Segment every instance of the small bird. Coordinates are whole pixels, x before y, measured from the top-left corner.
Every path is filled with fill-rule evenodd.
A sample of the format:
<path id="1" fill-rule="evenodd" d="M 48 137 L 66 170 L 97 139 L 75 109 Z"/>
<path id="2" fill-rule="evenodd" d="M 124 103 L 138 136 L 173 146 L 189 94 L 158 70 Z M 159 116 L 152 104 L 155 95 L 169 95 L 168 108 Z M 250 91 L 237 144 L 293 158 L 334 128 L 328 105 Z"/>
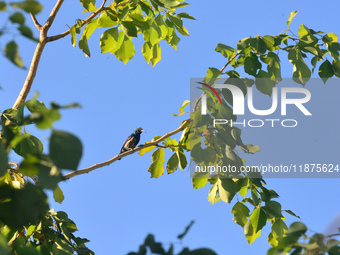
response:
<path id="1" fill-rule="evenodd" d="M 133 133 L 127 138 L 123 145 L 121 149 L 120 154 L 130 150 L 136 147 L 140 140 L 140 136 L 142 132 L 143 132 L 147 133 L 140 127 L 137 127 Z"/>

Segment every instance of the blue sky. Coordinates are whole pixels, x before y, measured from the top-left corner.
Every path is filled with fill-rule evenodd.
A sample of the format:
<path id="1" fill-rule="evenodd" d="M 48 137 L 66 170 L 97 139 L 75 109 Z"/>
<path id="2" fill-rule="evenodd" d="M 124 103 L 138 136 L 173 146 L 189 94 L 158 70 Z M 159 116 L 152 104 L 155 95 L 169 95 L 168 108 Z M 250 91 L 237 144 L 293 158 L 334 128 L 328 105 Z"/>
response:
<path id="1" fill-rule="evenodd" d="M 189 99 L 190 77 L 204 77 L 208 67 L 221 68 L 226 62 L 225 58 L 213 50 L 219 42 L 235 47 L 238 40 L 249 36 L 278 34 L 286 28 L 287 17 L 291 11 L 299 10 L 291 25 L 291 30 L 296 31 L 302 23 L 311 29 L 339 34 L 338 17 L 340 2 L 330 1 L 282 1 L 275 4 L 271 1 L 242 1 L 234 2 L 219 0 L 209 1 L 193 0 L 185 11 L 194 16 L 198 21 L 185 21 L 190 37 L 181 37 L 177 52 L 168 45 L 162 44 L 162 60 L 153 68 L 147 65 L 141 53 L 142 38 L 135 39 L 136 55 L 126 66 L 112 55 L 100 53 L 99 38 L 104 29 L 94 33 L 89 41 L 91 52 L 91 58 L 85 58 L 81 50 L 72 47 L 69 36 L 46 46 L 30 96 L 36 91 L 40 92 L 40 99 L 47 104 L 52 101 L 62 104 L 78 102 L 83 108 L 62 111 L 62 120 L 56 123 L 54 128 L 74 133 L 82 140 L 84 151 L 79 167 L 83 168 L 110 159 L 118 153 L 127 136 L 139 125 L 148 132 L 141 137 L 141 143 L 149 141 L 156 135 L 161 135 L 175 129 L 185 117 L 173 117 L 170 113 L 176 113 L 184 100 Z M 126 254 L 130 251 L 136 251 L 148 233 L 155 234 L 156 240 L 164 243 L 175 242 L 178 250 L 185 246 L 192 248 L 210 247 L 219 254 L 233 253 L 242 254 L 265 254 L 269 247 L 267 240 L 269 224 L 264 228 L 260 237 L 249 247 L 243 233 L 243 229 L 232 221 L 231 205 L 220 202 L 211 206 L 207 200 L 208 187 L 193 191 L 188 169 L 152 180 L 147 170 L 151 162 L 150 155 L 139 156 L 135 154 L 104 168 L 71 179 L 61 184 L 65 199 L 62 205 L 56 204 L 51 196 L 51 207 L 67 212 L 77 225 L 79 230 L 78 235 L 90 239 L 89 247 L 99 254 Z M 336 81 L 331 84 L 306 87 L 313 93 L 308 107 L 314 116 L 304 119 L 297 112 L 293 115 L 302 120 L 298 128 L 290 129 L 279 128 L 243 129 L 244 142 L 260 145 L 261 153 L 245 156 L 248 164 L 270 163 L 277 164 L 332 163 L 339 164 L 338 103 L 339 87 Z M 279 179 L 267 179 L 268 187 L 276 190 L 283 208 L 293 210 L 311 230 L 323 232 L 339 212 L 338 179 L 301 179 L 283 178 Z M 26 72 L 18 69 L 3 59 L 1 71 L 0 111 L 12 107 L 26 76 Z M 86 14 L 81 14 L 81 5 L 76 1 L 65 1 L 48 35 L 64 32 L 78 18 L 87 18 Z M 35 46 L 32 42 L 16 36 L 25 64 L 29 65 Z M 197 221 L 182 243 L 176 242 L 176 237 L 192 219 Z M 284 57 L 281 76 L 291 78 L 292 67 Z M 44 4 L 44 11 L 36 17 L 42 22 L 46 19 L 53 5 L 49 2 Z M 46 142 L 49 132 L 30 130 Z M 295 221 L 293 217 L 287 216 L 287 225 Z M 264 100 L 269 100 L 268 96 L 258 97 Z M 15 155 L 11 160 L 20 160 Z"/>

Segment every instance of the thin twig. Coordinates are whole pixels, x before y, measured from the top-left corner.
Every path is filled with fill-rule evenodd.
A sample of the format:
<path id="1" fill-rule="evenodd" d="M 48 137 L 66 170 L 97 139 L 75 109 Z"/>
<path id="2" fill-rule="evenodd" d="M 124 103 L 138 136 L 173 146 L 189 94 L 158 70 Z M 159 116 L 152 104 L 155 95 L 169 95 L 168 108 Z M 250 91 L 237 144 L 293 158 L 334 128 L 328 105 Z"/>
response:
<path id="1" fill-rule="evenodd" d="M 236 54 L 228 60 L 228 61 L 220 70 L 221 74 L 227 66 L 240 54 L 238 53 Z"/>
<path id="2" fill-rule="evenodd" d="M 41 31 L 42 27 L 36 18 L 34 14 L 31 13 L 31 17 L 33 21 L 34 24 L 39 31 Z"/>
<path id="3" fill-rule="evenodd" d="M 60 8 L 64 1 L 65 0 L 58 0 L 56 4 L 52 10 L 44 26 L 44 29 L 46 29 L 46 34 L 47 32 L 51 26 Z"/>
<path id="4" fill-rule="evenodd" d="M 104 6 L 107 0 L 104 0 L 101 6 L 86 19 L 82 21 L 81 27 L 82 27 L 93 19 L 101 12 L 104 10 L 109 9 L 109 7 L 106 7 Z M 47 42 L 51 42 L 62 38 L 70 34 L 70 29 L 68 29 L 68 30 L 60 34 L 53 36 L 51 36 L 47 37 Z"/>
<path id="5" fill-rule="evenodd" d="M 138 147 L 125 152 L 118 155 L 104 162 L 96 164 L 92 166 L 82 169 L 77 170 L 70 173 L 66 174 L 63 176 L 65 180 L 69 179 L 75 176 L 83 174 L 88 173 L 96 169 L 101 168 L 105 166 L 107 166 L 120 159 L 134 153 L 139 151 L 142 149 L 153 146 L 158 146 L 158 144 L 166 139 L 166 138 L 171 136 L 179 132 L 184 130 L 189 124 L 191 119 L 187 119 L 176 129 L 164 135 L 158 139 L 153 142 L 147 143 Z"/>

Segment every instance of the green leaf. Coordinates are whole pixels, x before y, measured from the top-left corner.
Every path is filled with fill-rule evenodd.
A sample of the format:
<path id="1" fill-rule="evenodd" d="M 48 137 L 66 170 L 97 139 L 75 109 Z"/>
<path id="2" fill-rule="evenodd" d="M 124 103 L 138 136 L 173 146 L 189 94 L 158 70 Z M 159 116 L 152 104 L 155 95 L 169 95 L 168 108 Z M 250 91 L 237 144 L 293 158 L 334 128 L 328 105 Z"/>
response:
<path id="1" fill-rule="evenodd" d="M 157 178 L 163 174 L 164 173 L 164 169 L 163 165 L 165 161 L 164 158 L 164 153 L 165 155 L 164 149 L 161 148 L 157 150 L 152 154 L 152 159 L 153 163 L 150 166 L 148 170 L 151 174 L 151 178 Z"/>
<path id="2" fill-rule="evenodd" d="M 179 109 L 180 114 L 171 114 L 174 116 L 180 116 L 184 114 L 185 113 L 187 112 L 184 112 L 184 108 L 191 103 L 190 102 L 189 100 L 185 100 L 182 105 Z"/>
<path id="3" fill-rule="evenodd" d="M 16 12 L 10 16 L 9 19 L 10 19 L 12 23 L 16 23 L 20 25 L 24 25 L 25 23 L 25 18 L 22 13 L 18 12 Z"/>
<path id="4" fill-rule="evenodd" d="M 8 156 L 6 150 L 3 145 L 1 139 L 0 141 L 0 176 L 3 176 L 6 172 L 9 166 L 8 165 Z"/>
<path id="5" fill-rule="evenodd" d="M 331 44 L 335 42 L 337 42 L 338 36 L 333 33 L 330 32 L 323 36 L 322 41 L 327 44 Z"/>
<path id="6" fill-rule="evenodd" d="M 258 70 L 262 68 L 262 65 L 258 59 L 258 57 L 253 53 L 251 53 L 251 55 L 245 58 L 244 67 L 245 72 L 252 76 L 256 77 L 257 71 Z"/>
<path id="7" fill-rule="evenodd" d="M 274 51 L 280 48 L 277 46 L 275 46 L 275 39 L 274 37 L 269 35 L 266 35 L 262 37 L 263 41 L 265 42 L 266 46 L 269 51 Z"/>
<path id="8" fill-rule="evenodd" d="M 197 20 L 195 18 L 187 13 L 182 12 L 182 13 L 177 14 L 178 17 L 189 19 L 193 20 Z"/>
<path id="9" fill-rule="evenodd" d="M 180 169 L 183 170 L 185 170 L 183 169 L 187 166 L 187 162 L 185 154 L 182 152 L 184 151 L 178 150 L 176 152 L 178 158 L 179 164 Z"/>
<path id="10" fill-rule="evenodd" d="M 80 0 L 81 5 L 83 6 L 85 10 L 82 12 L 86 12 L 95 11 L 98 9 L 95 6 L 96 1 L 94 0 Z"/>
<path id="11" fill-rule="evenodd" d="M 334 71 L 334 75 L 337 75 L 335 76 L 340 77 L 340 61 L 338 60 L 333 60 L 332 66 Z"/>
<path id="12" fill-rule="evenodd" d="M 250 221 L 247 223 L 246 224 L 244 228 L 244 233 L 248 242 L 249 245 L 254 242 L 256 238 L 260 236 L 261 232 L 260 231 L 256 232 Z"/>
<path id="13" fill-rule="evenodd" d="M 298 30 L 299 37 L 301 38 L 305 36 L 310 34 L 310 31 L 305 25 L 301 24 Z"/>
<path id="14" fill-rule="evenodd" d="M 203 82 L 209 84 L 209 85 L 213 85 L 218 79 L 218 78 L 222 73 L 216 68 L 209 67 L 207 70 L 207 74 L 206 75 L 203 79 Z"/>
<path id="15" fill-rule="evenodd" d="M 218 191 L 221 199 L 225 202 L 230 203 L 235 195 L 237 191 L 237 187 L 235 183 L 232 179 L 228 178 L 219 178 L 217 182 L 218 184 Z"/>
<path id="16" fill-rule="evenodd" d="M 120 47 L 114 52 L 115 56 L 125 64 L 131 59 L 132 59 L 135 53 L 135 50 L 134 45 L 129 37 L 128 37 L 124 35 L 124 39 Z"/>
<path id="17" fill-rule="evenodd" d="M 45 155 L 42 155 L 39 166 L 39 170 L 38 175 L 39 179 L 39 183 L 42 188 L 53 190 L 55 189 L 59 182 L 63 180 L 60 169 L 56 166 L 55 166 L 53 161 L 52 160 L 52 159 Z"/>
<path id="18" fill-rule="evenodd" d="M 266 201 L 265 204 L 265 208 L 267 212 L 277 218 L 281 218 L 282 217 L 281 210 L 281 204 L 275 201 Z"/>
<path id="19" fill-rule="evenodd" d="M 48 109 L 45 111 L 31 113 L 33 114 L 29 116 L 29 119 L 35 123 L 38 128 L 43 129 L 51 128 L 52 127 L 54 122 L 60 119 L 60 114 L 58 110 L 53 108 L 49 109 Z"/>
<path id="20" fill-rule="evenodd" d="M 294 11 L 290 13 L 288 17 L 287 26 L 289 30 L 289 28 L 290 24 L 294 17 L 296 16 L 297 12 L 298 11 Z"/>
<path id="21" fill-rule="evenodd" d="M 288 54 L 288 58 L 290 62 L 294 65 L 293 70 L 293 79 L 294 81 L 303 85 L 305 85 L 307 83 L 311 76 L 311 72 L 309 68 L 304 61 L 302 57 L 301 52 L 298 48 L 293 48 L 295 49 L 290 50 Z"/>
<path id="22" fill-rule="evenodd" d="M 26 157 L 27 154 L 41 154 L 43 151 L 43 146 L 41 142 L 37 137 L 30 135 L 23 135 L 19 137 L 20 141 L 14 146 L 14 150 L 17 154 L 21 156 Z M 12 144 L 16 141 L 12 139 L 11 144 Z"/>
<path id="23" fill-rule="evenodd" d="M 199 189 L 205 186 L 207 183 L 209 175 L 209 172 L 205 172 L 201 171 L 203 172 L 194 172 L 193 176 L 192 177 L 193 188 L 195 189 Z"/>
<path id="24" fill-rule="evenodd" d="M 276 219 L 273 225 L 272 224 L 271 232 L 274 238 L 278 241 L 280 241 L 282 238 L 284 234 L 288 229 L 287 225 L 285 223 L 282 219 Z"/>
<path id="25" fill-rule="evenodd" d="M 7 6 L 5 2 L 4 1 L 0 1 L 0 11 L 6 11 L 7 10 Z"/>
<path id="26" fill-rule="evenodd" d="M 220 43 L 216 46 L 215 51 L 220 53 L 225 57 L 229 59 L 235 54 L 235 49 L 229 46 L 225 45 L 221 43 Z"/>
<path id="27" fill-rule="evenodd" d="M 212 204 L 216 204 L 215 203 L 221 200 L 219 196 L 217 195 L 218 187 L 217 182 L 215 182 L 210 189 L 208 195 L 208 199 L 207 197 L 208 201 Z"/>
<path id="28" fill-rule="evenodd" d="M 181 4 L 181 1 L 171 0 L 157 0 L 164 5 L 164 7 L 168 8 L 175 7 Z"/>
<path id="29" fill-rule="evenodd" d="M 334 75 L 334 73 L 332 65 L 328 60 L 326 60 L 320 65 L 318 73 L 320 77 L 323 81 L 325 84 L 326 82 L 326 81 Z"/>
<path id="30" fill-rule="evenodd" d="M 248 191 L 249 179 L 247 178 L 243 178 L 239 179 L 236 183 L 238 192 L 241 196 L 245 197 L 245 195 L 246 195 Z"/>
<path id="31" fill-rule="evenodd" d="M 250 209 L 249 211 L 248 207 L 243 204 L 244 203 L 237 202 L 232 209 L 231 213 L 234 215 L 234 216 L 233 220 L 239 225 L 242 227 L 246 226 L 245 225 L 248 221 L 247 217 L 249 217 Z"/>
<path id="32" fill-rule="evenodd" d="M 58 238 L 57 238 L 55 242 L 53 243 L 52 248 L 52 254 L 69 255 L 73 255 L 74 253 L 72 246 L 69 243 L 62 239 Z"/>
<path id="33" fill-rule="evenodd" d="M 151 18 L 155 16 L 155 15 L 151 8 L 147 5 L 141 1 L 138 2 L 141 7 L 142 11 L 149 17 Z"/>
<path id="34" fill-rule="evenodd" d="M 266 52 L 267 48 L 266 44 L 264 40 L 258 36 L 254 37 L 251 37 L 245 38 L 239 41 L 237 45 L 237 48 L 239 52 L 243 52 L 242 51 L 248 56 L 251 50 L 254 50 L 256 54 L 263 54 Z"/>
<path id="35" fill-rule="evenodd" d="M 89 39 L 93 32 L 94 32 L 98 25 L 99 20 L 97 17 L 96 19 L 92 19 L 92 20 L 88 22 L 84 30 L 82 37 L 85 36 L 86 36 L 86 39 Z"/>
<path id="36" fill-rule="evenodd" d="M 9 254 L 11 253 L 11 249 L 9 245 L 8 246 L 8 241 L 6 237 L 0 232 L 0 254 Z M 1 7 L 1 3 L 0 1 L 0 5 Z"/>
<path id="37" fill-rule="evenodd" d="M 73 47 L 76 47 L 77 43 L 76 31 L 76 27 L 74 26 L 73 25 L 70 29 L 71 38 L 71 42 Z"/>
<path id="38" fill-rule="evenodd" d="M 315 56 L 311 59 L 311 63 L 313 67 L 312 70 L 313 73 L 315 68 L 316 68 L 317 62 L 322 60 L 320 57 L 316 56 Z"/>
<path id="39" fill-rule="evenodd" d="M 273 87 L 275 87 L 276 84 L 275 81 L 271 80 L 270 74 L 262 70 L 260 70 L 257 75 L 255 80 L 256 88 L 262 93 L 271 96 Z"/>
<path id="40" fill-rule="evenodd" d="M 123 32 L 119 32 L 118 34 L 118 28 L 115 27 L 107 30 L 101 35 L 100 39 L 100 43 L 101 53 L 105 53 L 109 52 L 113 53 L 118 50 L 121 46 L 123 42 L 124 38 L 124 34 Z"/>
<path id="41" fill-rule="evenodd" d="M 57 167 L 64 169 L 76 170 L 82 155 L 82 145 L 80 140 L 75 136 L 69 133 L 63 131 L 53 130 L 50 140 L 49 148 L 50 156 L 53 161 Z"/>
<path id="42" fill-rule="evenodd" d="M 286 212 L 291 215 L 300 219 L 300 217 L 295 214 L 295 213 L 290 210 L 283 210 Z"/>
<path id="43" fill-rule="evenodd" d="M 24 64 L 20 56 L 18 51 L 18 47 L 16 43 L 13 41 L 11 41 L 7 43 L 5 47 L 5 55 L 10 61 L 16 65 L 21 68 L 24 68 Z"/>
<path id="44" fill-rule="evenodd" d="M 307 227 L 301 222 L 295 222 L 293 223 L 292 223 L 288 229 L 289 230 L 285 233 L 288 235 L 291 235 L 296 237 L 300 237 L 302 235 L 307 231 Z"/>
<path id="45" fill-rule="evenodd" d="M 0 204 L 0 221 L 14 230 L 20 228 L 21 230 L 24 225 L 37 224 L 46 217 L 45 215 L 49 208 L 48 205 L 48 201 L 47 197 L 41 188 L 29 183 L 25 183 L 27 184 L 21 189 L 16 189 L 4 184 L 0 186 L 0 201 L 7 201 Z"/>
<path id="46" fill-rule="evenodd" d="M 175 29 L 173 27 L 169 27 L 168 25 L 168 33 L 166 37 L 166 40 L 168 44 L 172 46 L 175 50 L 177 50 L 177 46 L 180 41 L 180 39 L 177 35 Z M 169 22 L 167 19 L 166 22 Z"/>
<path id="47" fill-rule="evenodd" d="M 294 81 L 303 85 L 304 85 L 307 83 L 311 76 L 311 72 L 309 68 L 304 61 L 299 61 L 294 65 L 293 70 L 293 77 Z"/>
<path id="48" fill-rule="evenodd" d="M 254 232 L 256 233 L 262 229 L 266 224 L 267 219 L 266 214 L 262 208 L 261 207 L 257 207 L 252 213 L 249 218 L 249 220 L 254 228 Z"/>
<path id="49" fill-rule="evenodd" d="M 168 31 L 169 31 L 167 26 L 165 22 L 164 21 L 163 17 L 160 13 L 155 19 L 155 21 L 160 30 L 161 34 L 160 37 L 161 39 L 165 39 L 167 36 L 168 35 Z"/>
<path id="50" fill-rule="evenodd" d="M 43 7 L 40 3 L 34 0 L 25 0 L 27 1 L 12 3 L 9 4 L 15 8 L 18 8 L 23 10 L 28 13 L 31 13 L 35 15 L 41 11 Z"/>
<path id="51" fill-rule="evenodd" d="M 188 226 L 187 225 L 183 233 L 179 234 L 177 237 L 177 239 L 183 239 L 190 229 L 195 222 L 193 221 L 191 221 Z"/>
<path id="52" fill-rule="evenodd" d="M 117 19 L 116 13 L 108 11 L 103 11 L 99 17 L 98 22 L 98 28 L 102 28 L 100 27 L 107 28 L 112 27 L 118 24 Z"/>
<path id="53" fill-rule="evenodd" d="M 119 21 L 120 20 L 124 20 L 129 12 L 129 6 L 126 6 L 126 7 L 122 9 L 118 16 Z"/>
<path id="54" fill-rule="evenodd" d="M 143 37 L 146 42 L 150 42 L 153 46 L 154 45 L 160 42 L 161 38 L 161 33 L 162 33 L 160 29 L 157 25 L 154 20 L 147 20 L 149 21 L 145 22 L 142 28 Z"/>
<path id="55" fill-rule="evenodd" d="M 153 47 L 151 43 L 145 41 L 142 47 L 142 52 L 143 56 L 147 62 L 147 64 L 149 64 L 151 59 L 153 58 Z"/>
<path id="56" fill-rule="evenodd" d="M 141 13 L 137 13 L 131 14 L 131 12 L 128 16 L 134 21 L 134 23 L 136 26 L 141 28 L 145 22 L 145 20 L 142 14 Z"/>
<path id="57" fill-rule="evenodd" d="M 269 190 L 263 187 L 261 187 L 261 193 L 260 191 L 261 200 L 265 202 L 268 201 L 270 201 L 271 197 L 271 194 Z"/>
<path id="58" fill-rule="evenodd" d="M 81 50 L 82 48 L 82 50 L 86 57 L 90 57 L 90 51 L 88 45 L 86 36 L 83 35 L 79 41 L 78 46 Z"/>
<path id="59" fill-rule="evenodd" d="M 153 67 L 161 60 L 161 48 L 159 44 L 158 43 L 152 46 L 152 52 L 153 54 L 151 60 L 150 60 L 152 64 L 152 68 Z"/>
<path id="60" fill-rule="evenodd" d="M 36 225 L 33 225 L 29 226 L 28 230 L 27 228 L 26 237 L 27 237 L 31 236 L 35 231 L 37 226 Z"/>
<path id="61" fill-rule="evenodd" d="M 178 157 L 176 153 L 174 153 L 169 159 L 167 163 L 167 170 L 168 174 L 172 173 L 177 170 L 179 162 Z"/>
<path id="62" fill-rule="evenodd" d="M 55 201 L 56 202 L 62 204 L 62 203 L 64 199 L 64 195 L 62 191 L 58 185 L 57 185 L 55 189 L 53 191 L 53 197 Z"/>
<path id="63" fill-rule="evenodd" d="M 36 175 L 39 173 L 39 168 L 40 158 L 38 155 L 34 155 L 28 154 L 20 164 L 19 171 L 20 173 L 31 176 Z"/>
<path id="64" fill-rule="evenodd" d="M 332 44 L 327 44 L 327 49 L 330 54 L 334 60 L 339 60 L 339 53 L 337 45 L 339 43 L 334 43 Z"/>
<path id="65" fill-rule="evenodd" d="M 175 26 L 178 31 L 183 29 L 183 22 L 181 18 L 182 17 L 180 17 L 176 15 L 174 16 L 169 13 L 167 13 L 167 15 L 172 24 Z"/>
<path id="66" fill-rule="evenodd" d="M 137 31 L 136 27 L 133 22 L 134 21 L 123 21 L 121 22 L 122 28 L 122 29 L 125 35 L 133 37 L 137 37 Z"/>
<path id="67" fill-rule="evenodd" d="M 39 40 L 34 38 L 33 33 L 30 28 L 24 25 L 22 25 L 17 29 L 20 31 L 21 35 L 25 36 L 26 37 L 35 41 L 37 41 Z"/>
<path id="68" fill-rule="evenodd" d="M 241 147 L 242 149 L 243 150 L 247 153 L 253 154 L 257 152 L 260 152 L 259 146 L 250 144 L 248 144 L 244 146 L 248 149 L 247 150 L 243 147 Z"/>
<path id="69" fill-rule="evenodd" d="M 156 146 L 150 146 L 145 148 L 144 148 L 139 151 L 138 154 L 142 156 L 146 153 L 147 153 L 153 150 Z M 146 142 L 145 145 L 149 143 L 151 142 Z"/>

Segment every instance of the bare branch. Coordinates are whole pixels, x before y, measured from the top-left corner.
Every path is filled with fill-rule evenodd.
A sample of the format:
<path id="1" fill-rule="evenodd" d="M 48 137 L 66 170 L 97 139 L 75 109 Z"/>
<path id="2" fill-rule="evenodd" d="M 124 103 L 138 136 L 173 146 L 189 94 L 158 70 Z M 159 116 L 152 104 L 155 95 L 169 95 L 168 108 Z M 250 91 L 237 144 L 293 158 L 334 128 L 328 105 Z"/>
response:
<path id="1" fill-rule="evenodd" d="M 36 18 L 34 14 L 30 13 L 34 24 L 39 31 L 41 31 L 42 27 Z"/>
<path id="2" fill-rule="evenodd" d="M 29 71 L 27 75 L 26 79 L 18 97 L 15 102 L 13 106 L 13 109 L 17 110 L 21 104 L 25 101 L 29 93 L 35 77 L 37 71 L 41 56 L 42 53 L 46 43 L 44 40 L 44 36 L 41 34 L 43 34 L 41 31 L 40 41 L 37 45 L 36 49 L 33 56 Z"/>
<path id="3" fill-rule="evenodd" d="M 23 86 L 18 97 L 13 105 L 13 109 L 18 109 L 21 104 L 26 101 L 26 99 L 29 93 L 34 80 L 36 75 L 42 53 L 47 42 L 47 33 L 53 22 L 64 0 L 58 0 L 46 22 L 43 26 L 40 25 L 34 15 L 31 14 L 34 23 L 39 30 L 40 34 L 39 43 L 38 43 L 31 62 L 30 68 Z"/>
<path id="4" fill-rule="evenodd" d="M 101 12 L 104 10 L 109 9 L 109 7 L 106 7 L 104 6 L 107 0 L 104 0 L 101 6 L 86 19 L 82 21 L 81 27 L 82 27 L 93 19 Z M 47 42 L 51 42 L 63 38 L 69 34 L 70 34 L 70 29 L 69 29 L 63 33 L 59 34 L 60 35 L 51 36 L 47 37 Z"/>
<path id="5" fill-rule="evenodd" d="M 181 125 L 181 126 L 174 130 L 164 135 L 158 139 L 153 142 L 147 143 L 131 150 L 127 151 L 112 158 L 104 162 L 96 164 L 87 168 L 77 170 L 70 173 L 66 174 L 63 176 L 66 180 L 78 175 L 88 173 L 96 169 L 101 168 L 105 166 L 107 166 L 122 158 L 141 150 L 142 149 L 153 146 L 158 146 L 158 144 L 166 139 L 166 138 L 171 136 L 179 132 L 184 130 L 189 124 L 190 123 L 190 119 L 186 119 Z"/>
<path id="6" fill-rule="evenodd" d="M 58 0 L 56 4 L 52 10 L 44 26 L 44 29 L 46 30 L 46 34 L 47 32 L 51 26 L 60 8 L 64 1 L 65 0 Z"/>
<path id="7" fill-rule="evenodd" d="M 223 72 L 226 67 L 240 54 L 238 53 L 236 54 L 228 60 L 228 61 L 220 70 L 220 72 Z"/>

